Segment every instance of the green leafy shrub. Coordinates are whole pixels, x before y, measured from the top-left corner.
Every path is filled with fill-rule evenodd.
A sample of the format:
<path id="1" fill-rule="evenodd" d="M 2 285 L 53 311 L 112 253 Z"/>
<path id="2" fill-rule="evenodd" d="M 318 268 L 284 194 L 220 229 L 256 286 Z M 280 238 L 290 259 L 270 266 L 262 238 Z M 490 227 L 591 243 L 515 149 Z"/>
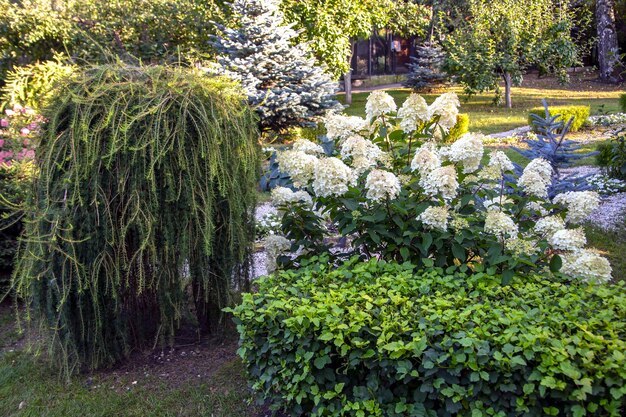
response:
<path id="1" fill-rule="evenodd" d="M 48 122 L 44 125 L 37 155 L 39 174 L 33 184 L 32 212 L 27 212 L 24 239 L 14 276 L 16 290 L 32 307 L 32 316 L 44 322 L 50 330 L 51 351 L 68 373 L 75 369 L 104 367 L 126 356 L 133 349 L 171 343 L 181 318 L 193 302 L 200 330 L 215 332 L 220 328 L 222 308 L 229 304 L 231 285 L 246 288 L 253 237 L 252 213 L 255 206 L 258 154 L 256 121 L 237 85 L 229 80 L 205 76 L 200 71 L 156 66 L 144 67 L 110 65 L 84 69 L 64 82 L 43 112 Z"/>
<path id="2" fill-rule="evenodd" d="M 626 113 L 626 93 L 620 95 L 619 104 L 620 102 L 620 107 L 622 112 Z"/>
<path id="3" fill-rule="evenodd" d="M 240 352 L 256 390 L 276 408 L 286 410 L 291 416 L 460 416 L 622 416 L 626 408 L 626 300 L 623 286 L 594 286 L 581 282 L 566 282 L 550 276 L 532 276 L 503 287 L 498 277 L 480 271 L 473 274 L 447 273 L 440 269 L 416 272 L 412 265 L 372 261 L 361 263 L 354 259 L 337 269 L 328 265 L 328 259 L 319 259 L 299 271 L 287 271 L 260 280 L 258 293 L 244 295 L 242 304 L 233 310 L 241 337 Z"/>
<path id="4" fill-rule="evenodd" d="M 469 132 L 469 128 L 470 118 L 468 114 L 460 113 L 457 117 L 457 121 L 456 125 L 451 128 L 446 138 L 446 142 L 450 143 L 455 141 L 465 134 Z"/>
<path id="5" fill-rule="evenodd" d="M 11 107 L 17 104 L 23 105 L 38 110 L 42 108 L 51 95 L 54 84 L 63 78 L 70 75 L 77 67 L 64 63 L 62 56 L 56 56 L 54 60 L 39 62 L 32 64 L 15 68 L 7 74 L 5 86 L 2 89 L 2 97 L 5 102 L 5 107 Z"/>
<path id="6" fill-rule="evenodd" d="M 603 143 L 598 146 L 596 158 L 597 163 L 605 170 L 607 174 L 615 178 L 626 180 L 626 129 L 622 129 L 614 133 L 614 137 L 608 142 Z"/>
<path id="7" fill-rule="evenodd" d="M 570 127 L 570 131 L 575 132 L 584 126 L 590 114 L 590 107 L 582 105 L 571 105 L 569 106 L 554 106 L 549 108 L 550 116 L 560 115 L 561 116 L 555 120 L 565 123 L 569 121 L 571 117 L 575 117 Z M 529 114 L 534 114 L 540 117 L 545 117 L 545 110 L 543 106 L 530 109 L 529 113 L 528 122 L 530 126 L 533 126 L 534 119 Z"/>

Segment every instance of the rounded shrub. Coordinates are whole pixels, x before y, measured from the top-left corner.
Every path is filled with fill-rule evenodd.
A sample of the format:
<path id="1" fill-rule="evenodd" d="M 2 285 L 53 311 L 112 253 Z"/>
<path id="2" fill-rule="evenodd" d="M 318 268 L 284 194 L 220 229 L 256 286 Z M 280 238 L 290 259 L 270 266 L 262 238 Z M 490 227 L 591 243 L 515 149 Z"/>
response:
<path id="1" fill-rule="evenodd" d="M 626 409 L 626 298 L 623 284 L 612 286 L 594 286 L 580 281 L 570 282 L 551 275 L 516 278 L 512 286 L 501 286 L 500 278 L 487 272 L 461 273 L 437 268 L 416 272 L 412 265 L 371 260 L 363 264 L 355 259 L 338 268 L 329 265 L 326 259 L 314 260 L 306 268 L 283 272 L 260 280 L 257 294 L 244 294 L 242 304 L 232 310 L 241 336 L 240 353 L 256 389 L 278 409 L 283 409 L 294 416 L 622 416 Z"/>
<path id="2" fill-rule="evenodd" d="M 581 129 L 585 124 L 590 114 L 590 107 L 583 105 L 571 105 L 569 106 L 554 106 L 549 108 L 550 117 L 551 116 L 561 115 L 555 120 L 567 123 L 573 116 L 574 118 L 569 131 L 575 132 Z M 545 111 L 544 107 L 536 107 L 529 110 L 528 122 L 530 126 L 533 126 L 533 119 L 529 114 L 534 114 L 541 117 L 545 117 Z"/>
<path id="3" fill-rule="evenodd" d="M 459 113 L 457 117 L 457 121 L 456 125 L 451 128 L 445 141 L 450 143 L 454 142 L 458 139 L 465 134 L 469 132 L 469 128 L 470 118 L 468 114 Z"/>
<path id="4" fill-rule="evenodd" d="M 258 153 L 256 119 L 236 85 L 224 79 L 208 77 L 197 71 L 171 67 L 136 67 L 109 65 L 85 69 L 63 82 L 43 112 L 47 120 L 37 152 L 39 174 L 33 185 L 32 213 L 27 213 L 24 242 L 14 276 L 16 289 L 32 306 L 32 316 L 40 318 L 51 331 L 52 352 L 70 372 L 75 364 L 83 368 L 96 368 L 113 363 L 135 349 L 171 342 L 181 318 L 195 302 L 195 314 L 202 331 L 219 330 L 222 308 L 228 305 L 231 285 L 246 286 L 253 234 L 252 213 L 255 205 Z"/>

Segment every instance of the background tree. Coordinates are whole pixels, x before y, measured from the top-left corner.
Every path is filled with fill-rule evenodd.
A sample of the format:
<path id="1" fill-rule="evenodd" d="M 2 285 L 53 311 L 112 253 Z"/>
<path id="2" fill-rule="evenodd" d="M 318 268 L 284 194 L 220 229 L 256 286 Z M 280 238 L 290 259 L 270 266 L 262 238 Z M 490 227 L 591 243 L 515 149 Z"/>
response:
<path id="1" fill-rule="evenodd" d="M 596 0 L 596 18 L 597 40 L 599 72 L 600 79 L 609 82 L 617 82 L 620 78 L 620 57 L 618 41 L 615 23 L 615 0 Z"/>
<path id="2" fill-rule="evenodd" d="M 567 79 L 567 68 L 579 63 L 578 50 L 571 36 L 571 25 L 569 21 L 569 12 L 566 3 L 556 4 L 551 0 L 500 0 L 496 2 L 481 0 L 468 0 L 468 17 L 446 40 L 445 45 L 448 55 L 446 61 L 446 70 L 460 81 L 468 94 L 486 91 L 495 91 L 497 100 L 501 95 L 500 82 L 504 82 L 506 107 L 511 107 L 511 89 L 513 85 L 520 85 L 527 68 L 533 65 L 540 66 L 546 71 L 557 75 L 564 83 Z"/>
<path id="3" fill-rule="evenodd" d="M 231 4 L 235 29 L 219 25 L 222 35 L 216 38 L 214 45 L 220 55 L 218 62 L 232 77 L 240 80 L 248 95 L 249 102 L 259 114 L 261 130 L 278 132 L 294 126 L 309 126 L 329 109 L 339 109 L 341 105 L 334 99 L 336 85 L 322 67 L 317 65 L 307 44 L 296 42 L 297 32 L 284 23 L 283 15 L 279 9 L 279 0 L 236 0 Z"/>
<path id="4" fill-rule="evenodd" d="M 433 87 L 445 81 L 449 77 L 442 69 L 445 57 L 444 52 L 436 45 L 427 42 L 421 46 L 416 47 L 416 56 L 410 57 L 411 61 L 408 65 L 410 71 L 403 85 L 410 88 L 417 90 L 423 89 L 429 87 Z"/>

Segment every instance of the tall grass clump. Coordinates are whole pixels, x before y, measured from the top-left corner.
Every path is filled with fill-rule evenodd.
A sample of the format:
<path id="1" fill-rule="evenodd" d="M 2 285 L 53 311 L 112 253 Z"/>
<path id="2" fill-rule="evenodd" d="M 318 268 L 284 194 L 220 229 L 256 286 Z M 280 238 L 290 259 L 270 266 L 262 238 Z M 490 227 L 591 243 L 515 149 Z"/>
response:
<path id="1" fill-rule="evenodd" d="M 132 67 L 117 64 L 88 68 L 64 81 L 42 113 L 47 119 L 36 156 L 40 173 L 33 185 L 33 199 L 13 283 L 18 293 L 30 302 L 30 319 L 40 320 L 50 330 L 50 351 L 68 374 L 78 369 L 93 369 L 111 364 L 137 349 L 171 343 L 181 318 L 192 307 L 202 331 L 212 332 L 220 328 L 222 308 L 226 306 L 233 286 L 246 286 L 250 251 L 253 234 L 252 217 L 258 168 L 256 120 L 236 85 L 225 79 L 207 77 L 191 70 L 158 66 Z"/>

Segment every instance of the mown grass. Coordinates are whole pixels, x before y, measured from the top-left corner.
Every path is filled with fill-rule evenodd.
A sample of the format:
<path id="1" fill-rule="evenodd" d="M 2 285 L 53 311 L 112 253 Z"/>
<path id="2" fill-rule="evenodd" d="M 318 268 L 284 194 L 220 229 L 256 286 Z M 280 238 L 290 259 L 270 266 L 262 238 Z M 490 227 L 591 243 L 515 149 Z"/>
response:
<path id="1" fill-rule="evenodd" d="M 615 282 L 620 281 L 626 282 L 626 220 L 625 218 L 622 227 L 615 230 L 606 231 L 588 224 L 585 229 L 588 245 L 596 249 L 609 260 L 613 271 L 612 275 Z"/>
<path id="2" fill-rule="evenodd" d="M 565 89 L 525 88 L 513 88 L 513 109 L 508 109 L 502 106 L 493 106 L 493 94 L 488 93 L 475 95 L 471 97 L 464 95 L 461 87 L 451 87 L 445 91 L 452 91 L 457 93 L 461 100 L 461 112 L 469 114 L 470 118 L 470 131 L 489 134 L 507 131 L 528 124 L 528 110 L 534 107 L 541 106 L 541 98 L 547 98 L 549 105 L 590 105 L 592 115 L 602 112 L 619 112 L 619 91 L 573 91 Z M 353 93 L 353 102 L 344 112 L 350 115 L 365 116 L 365 103 L 369 92 Z M 408 89 L 393 89 L 387 91 L 395 100 L 400 106 L 412 91 Z M 422 94 L 429 104 L 440 94 L 444 92 L 444 90 L 429 94 Z M 346 103 L 342 94 L 339 99 L 342 103 Z"/>

